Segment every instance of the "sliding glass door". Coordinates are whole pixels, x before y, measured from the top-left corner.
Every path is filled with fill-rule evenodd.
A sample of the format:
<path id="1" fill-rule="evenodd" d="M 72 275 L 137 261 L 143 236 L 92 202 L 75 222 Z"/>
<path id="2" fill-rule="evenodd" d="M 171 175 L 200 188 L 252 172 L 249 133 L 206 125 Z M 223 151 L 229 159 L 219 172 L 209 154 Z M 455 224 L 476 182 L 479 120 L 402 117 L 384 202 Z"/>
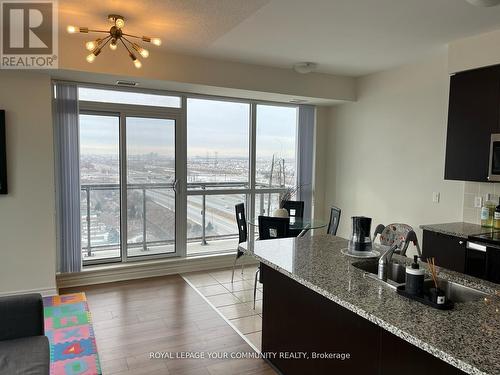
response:
<path id="1" fill-rule="evenodd" d="M 80 193 L 81 227 L 81 236 L 82 256 L 84 263 L 93 260 L 97 261 L 104 260 L 115 261 L 121 259 L 121 235 L 120 182 L 120 117 L 115 114 L 93 114 L 88 113 L 80 115 L 80 177 L 81 189 Z"/>
<path id="2" fill-rule="evenodd" d="M 138 117 L 127 116 L 125 120 L 126 124 L 126 149 L 127 161 L 126 165 L 127 215 L 127 257 L 134 257 L 159 254 L 175 254 L 176 202 L 175 185 L 176 181 L 175 154 L 175 132 L 176 124 L 175 119 Z"/>
<path id="3" fill-rule="evenodd" d="M 178 173 L 179 160 L 184 160 L 178 144 L 182 142 L 182 97 L 165 95 L 160 93 L 145 93 L 103 88 L 79 87 L 80 125 L 81 243 L 84 265 L 182 255 L 185 247 L 183 232 L 184 226 L 178 224 L 184 205 L 178 193 L 179 181 L 185 174 L 182 167 Z"/>

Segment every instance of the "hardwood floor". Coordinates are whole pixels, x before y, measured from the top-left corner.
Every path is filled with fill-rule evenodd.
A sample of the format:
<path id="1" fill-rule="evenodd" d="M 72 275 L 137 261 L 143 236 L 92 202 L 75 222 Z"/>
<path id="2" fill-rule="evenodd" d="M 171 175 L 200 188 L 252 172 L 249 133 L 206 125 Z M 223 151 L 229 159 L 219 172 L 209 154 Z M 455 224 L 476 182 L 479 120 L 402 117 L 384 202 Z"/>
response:
<path id="1" fill-rule="evenodd" d="M 209 359 L 207 354 L 213 352 L 226 353 L 243 352 L 253 353 L 251 347 L 204 301 L 202 297 L 179 276 L 180 275 L 161 277 L 82 287 L 61 289 L 60 294 L 82 291 L 86 293 L 93 320 L 98 350 L 102 366 L 103 374 L 136 375 L 144 374 L 159 375 L 227 375 L 231 374 L 262 375 L 276 374 L 267 363 L 260 359 Z M 166 353 L 199 352 L 204 353 L 205 358 L 189 359 L 184 358 L 164 359 L 149 359 L 152 352 Z"/>

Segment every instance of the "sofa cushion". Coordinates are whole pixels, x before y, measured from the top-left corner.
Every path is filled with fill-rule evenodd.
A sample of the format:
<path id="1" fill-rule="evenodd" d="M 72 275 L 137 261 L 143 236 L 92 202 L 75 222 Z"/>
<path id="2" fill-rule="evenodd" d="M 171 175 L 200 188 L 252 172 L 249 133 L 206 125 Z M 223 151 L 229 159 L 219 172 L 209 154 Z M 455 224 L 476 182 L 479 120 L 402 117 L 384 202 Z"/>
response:
<path id="1" fill-rule="evenodd" d="M 43 302 L 40 294 L 27 294 L 25 295 L 19 295 L 0 297 L 0 327 L 0 340 L 8 340 L 40 335 L 44 335 L 44 325 Z"/>
<path id="2" fill-rule="evenodd" d="M 32 337 L 16 339 L 12 340 L 0 341 L 0 374 L 19 375 L 48 375 L 50 364 L 49 343 L 46 336 L 32 336 Z"/>

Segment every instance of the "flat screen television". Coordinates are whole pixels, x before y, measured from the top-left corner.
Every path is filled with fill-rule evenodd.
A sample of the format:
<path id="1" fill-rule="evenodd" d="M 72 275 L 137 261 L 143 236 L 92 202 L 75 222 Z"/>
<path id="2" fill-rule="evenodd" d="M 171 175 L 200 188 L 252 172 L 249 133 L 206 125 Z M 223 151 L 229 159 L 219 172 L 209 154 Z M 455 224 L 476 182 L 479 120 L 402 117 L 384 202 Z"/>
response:
<path id="1" fill-rule="evenodd" d="M 6 138 L 5 111 L 0 109 L 0 194 L 7 194 L 8 191 L 7 186 L 7 166 Z"/>

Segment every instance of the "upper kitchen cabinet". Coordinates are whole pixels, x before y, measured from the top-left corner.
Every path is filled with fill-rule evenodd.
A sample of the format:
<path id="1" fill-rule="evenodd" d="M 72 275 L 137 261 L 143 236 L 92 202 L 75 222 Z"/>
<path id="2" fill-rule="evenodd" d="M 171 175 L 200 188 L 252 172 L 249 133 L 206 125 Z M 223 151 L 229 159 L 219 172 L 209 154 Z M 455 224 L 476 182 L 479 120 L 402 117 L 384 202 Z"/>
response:
<path id="1" fill-rule="evenodd" d="M 451 77 L 450 90 L 445 168 L 445 179 L 468 181 L 487 181 L 489 160 L 490 137 L 492 133 L 500 133 L 499 119 L 500 101 L 500 65 L 455 74 Z"/>

